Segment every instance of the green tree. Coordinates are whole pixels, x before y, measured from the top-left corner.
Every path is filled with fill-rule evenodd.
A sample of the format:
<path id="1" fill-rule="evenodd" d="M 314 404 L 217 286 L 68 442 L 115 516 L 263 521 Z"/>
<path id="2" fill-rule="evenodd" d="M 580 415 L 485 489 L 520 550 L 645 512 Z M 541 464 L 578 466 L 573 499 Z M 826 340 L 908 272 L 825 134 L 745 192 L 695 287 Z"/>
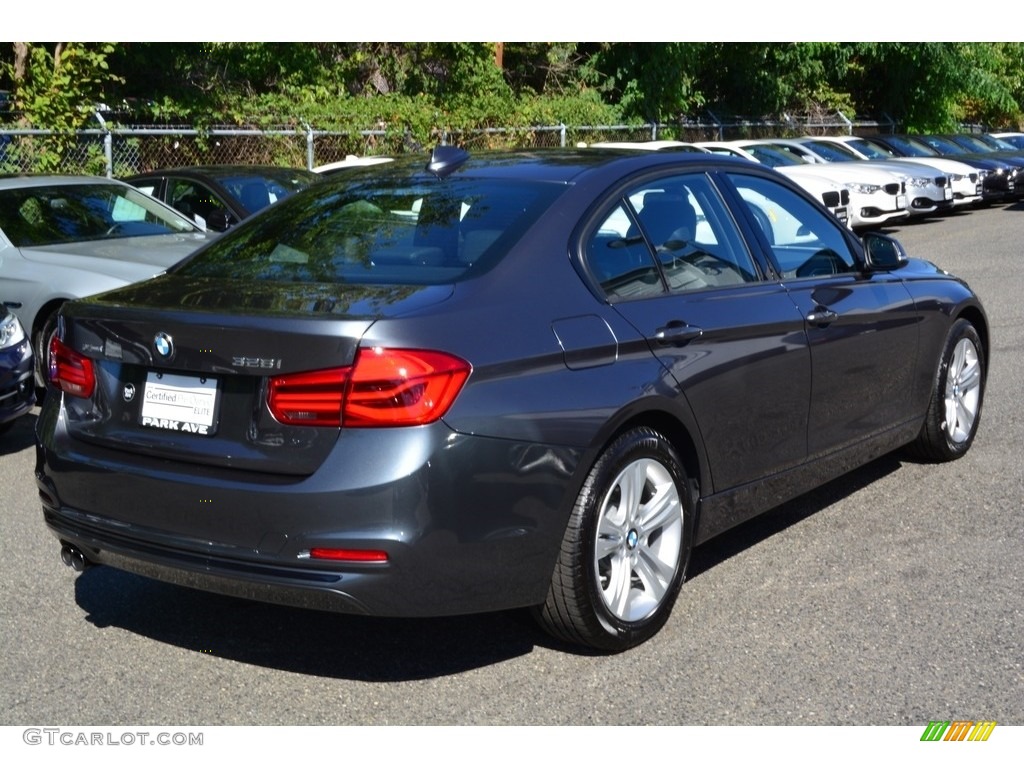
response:
<path id="1" fill-rule="evenodd" d="M 708 101 L 719 109 L 736 114 L 756 116 L 765 115 L 775 116 L 785 112 L 807 113 L 817 111 L 853 111 L 853 101 L 850 94 L 840 89 L 847 67 L 848 51 L 841 43 L 800 42 L 796 43 L 701 43 L 699 55 L 695 56 L 696 76 L 706 92 Z"/>
<path id="2" fill-rule="evenodd" d="M 585 56 L 581 64 L 583 80 L 598 91 L 606 101 L 617 104 L 625 117 L 653 122 L 670 119 L 692 111 L 705 103 L 705 97 L 694 75 L 697 70 L 696 61 L 703 44 L 685 43 L 599 43 L 579 45 Z"/>
<path id="3" fill-rule="evenodd" d="M 886 112 L 901 121 L 905 129 L 911 131 L 936 131 L 955 130 L 963 119 L 984 121 L 1020 110 L 1020 102 L 1014 95 L 1012 70 L 1020 67 L 1020 49 L 1009 46 L 1004 49 L 989 43 L 934 42 L 930 43 L 853 43 L 849 80 L 851 89 L 859 94 L 859 99 L 867 109 Z"/>
<path id="4" fill-rule="evenodd" d="M 107 59 L 115 47 L 110 43 L 71 43 L 61 42 L 50 44 L 34 43 L 13 43 L 14 60 L 4 65 L 13 86 L 13 101 L 24 125 L 55 131 L 52 136 L 35 142 L 37 169 L 45 172 L 60 169 L 67 150 L 78 142 L 74 132 L 91 120 L 97 103 L 104 101 L 107 88 L 121 79 L 110 72 Z"/>

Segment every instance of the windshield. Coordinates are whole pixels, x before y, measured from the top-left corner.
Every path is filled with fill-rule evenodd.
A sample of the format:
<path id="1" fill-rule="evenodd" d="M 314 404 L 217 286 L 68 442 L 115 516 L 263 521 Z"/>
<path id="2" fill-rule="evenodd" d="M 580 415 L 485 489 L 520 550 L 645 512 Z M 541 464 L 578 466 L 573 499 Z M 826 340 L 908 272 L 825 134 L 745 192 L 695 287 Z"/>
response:
<path id="1" fill-rule="evenodd" d="M 335 182 L 325 181 L 269 209 L 265 214 L 238 227 L 172 271 L 184 276 L 281 282 L 394 284 L 426 285 L 453 282 L 486 269 L 498 261 L 565 187 L 556 184 L 502 180 L 413 178 L 398 174 L 377 174 L 359 181 L 347 176 Z"/>
<path id="2" fill-rule="evenodd" d="M 888 159 L 894 157 L 894 153 L 878 144 L 866 139 L 855 139 L 850 142 L 855 149 L 871 159 Z"/>
<path id="3" fill-rule="evenodd" d="M 898 152 L 906 156 L 913 157 L 933 157 L 937 156 L 937 152 L 927 145 L 907 137 L 889 136 L 887 140 Z"/>
<path id="4" fill-rule="evenodd" d="M 1014 152 L 1018 150 L 1014 145 L 994 136 L 984 134 L 976 136 L 978 140 L 983 142 L 988 146 L 998 151 L 1009 151 Z"/>
<path id="5" fill-rule="evenodd" d="M 926 144 L 941 154 L 954 155 L 960 155 L 967 154 L 967 150 L 955 142 L 936 136 L 926 136 L 922 138 Z"/>
<path id="6" fill-rule="evenodd" d="M 749 145 L 744 148 L 761 163 L 773 168 L 786 166 L 801 165 L 808 165 L 806 161 L 782 148 L 769 145 Z"/>
<path id="7" fill-rule="evenodd" d="M 1012 150 L 1024 148 L 1024 134 L 1020 135 L 1015 135 L 1002 137 L 998 139 L 1002 143 L 1006 144 L 1008 149 Z"/>
<path id="8" fill-rule="evenodd" d="M 841 162 L 861 160 L 855 153 L 844 147 L 828 142 L 813 141 L 803 142 L 809 148 L 816 154 L 831 162 Z"/>
<path id="9" fill-rule="evenodd" d="M 194 223 L 163 206 L 152 198 L 126 185 L 98 182 L 94 184 L 60 184 L 0 190 L 0 228 L 16 247 L 30 247 L 109 239 L 200 232 Z"/>
<path id="10" fill-rule="evenodd" d="M 955 138 L 956 142 L 967 149 L 982 152 L 989 152 L 994 151 L 992 147 L 988 145 L 983 141 L 972 136 L 962 135 Z"/>

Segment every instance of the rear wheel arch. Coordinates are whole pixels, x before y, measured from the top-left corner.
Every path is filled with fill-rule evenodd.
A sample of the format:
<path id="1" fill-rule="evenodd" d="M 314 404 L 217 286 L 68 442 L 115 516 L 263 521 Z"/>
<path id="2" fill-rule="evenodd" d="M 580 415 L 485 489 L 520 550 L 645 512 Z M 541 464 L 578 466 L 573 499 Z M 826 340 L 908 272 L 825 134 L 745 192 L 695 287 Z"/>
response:
<path id="1" fill-rule="evenodd" d="M 577 467 L 577 477 L 571 488 L 572 496 L 579 492 L 588 473 L 603 452 L 622 434 L 634 428 L 646 427 L 660 433 L 671 442 L 678 453 L 688 477 L 697 482 L 700 489 L 712 488 L 711 476 L 695 419 L 688 409 L 679 408 L 675 402 L 658 398 L 656 402 L 632 403 L 606 422 L 587 448 Z"/>

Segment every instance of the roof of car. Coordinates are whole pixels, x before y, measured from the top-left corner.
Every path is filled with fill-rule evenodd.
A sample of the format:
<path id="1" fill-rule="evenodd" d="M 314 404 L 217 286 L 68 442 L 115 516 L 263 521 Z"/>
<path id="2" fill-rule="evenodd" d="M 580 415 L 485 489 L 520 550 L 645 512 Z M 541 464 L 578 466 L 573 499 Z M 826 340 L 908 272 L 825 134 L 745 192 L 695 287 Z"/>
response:
<path id="1" fill-rule="evenodd" d="M 136 179 L 147 177 L 164 176 L 169 174 L 205 176 L 212 178 L 225 178 L 249 175 L 272 176 L 281 174 L 304 175 L 309 174 L 311 179 L 316 177 L 305 169 L 281 166 L 263 165 L 196 165 L 157 169 L 138 174 L 134 174 L 127 178 Z"/>
<path id="2" fill-rule="evenodd" d="M 16 189 L 32 187 L 44 187 L 91 184 L 108 184 L 121 185 L 122 182 L 104 177 L 94 176 L 52 175 L 17 174 L 0 175 L 0 189 Z"/>
<path id="3" fill-rule="evenodd" d="M 613 170 L 616 176 L 664 166 L 668 163 L 704 167 L 711 165 L 749 167 L 749 162 L 741 159 L 715 155 L 711 153 L 664 149 L 656 152 L 640 151 L 635 149 L 586 147 L 580 148 L 529 150 L 506 152 L 473 152 L 453 171 L 452 176 L 527 180 L 571 183 L 583 175 L 603 169 Z M 395 162 L 374 167 L 378 177 L 407 176 L 418 169 L 427 174 L 427 157 L 396 158 Z M 328 178 L 323 183 L 332 183 L 334 179 Z"/>

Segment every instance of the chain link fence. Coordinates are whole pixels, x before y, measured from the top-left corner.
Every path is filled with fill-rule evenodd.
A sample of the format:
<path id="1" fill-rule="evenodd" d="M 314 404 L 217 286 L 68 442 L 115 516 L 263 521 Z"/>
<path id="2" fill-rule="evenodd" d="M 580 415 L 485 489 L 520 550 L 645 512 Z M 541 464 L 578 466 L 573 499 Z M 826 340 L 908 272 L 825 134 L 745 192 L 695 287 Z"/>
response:
<path id="1" fill-rule="evenodd" d="M 62 135 L 47 130 L 0 126 L 0 173 L 36 173 L 44 171 L 121 177 L 161 168 L 214 164 L 269 165 L 312 168 L 354 155 L 398 155 L 426 151 L 406 130 L 377 128 L 357 131 L 318 130 L 308 125 L 301 128 L 252 128 L 220 127 L 201 130 L 186 126 L 109 127 L 98 115 L 99 127 Z M 709 113 L 701 118 L 669 124 L 590 126 L 563 125 L 474 129 L 434 128 L 431 144 L 457 144 L 473 150 L 554 148 L 608 141 L 645 141 L 663 139 L 694 141 L 805 135 L 893 132 L 897 124 L 890 119 L 853 121 L 840 114 L 792 116 L 753 119 Z M 54 169 L 54 156 L 60 159 Z"/>

